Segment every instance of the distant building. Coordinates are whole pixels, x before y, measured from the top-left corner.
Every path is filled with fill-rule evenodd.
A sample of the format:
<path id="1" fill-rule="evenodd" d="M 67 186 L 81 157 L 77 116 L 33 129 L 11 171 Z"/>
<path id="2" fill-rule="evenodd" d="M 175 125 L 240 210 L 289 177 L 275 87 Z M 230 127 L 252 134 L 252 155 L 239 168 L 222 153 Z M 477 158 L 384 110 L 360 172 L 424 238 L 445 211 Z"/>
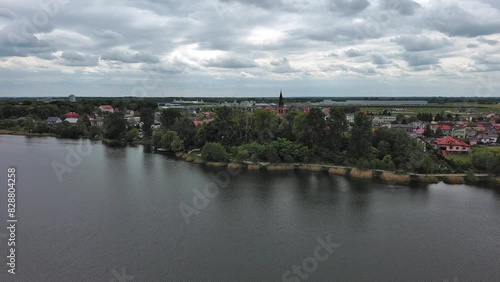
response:
<path id="1" fill-rule="evenodd" d="M 407 133 L 413 133 L 413 125 L 409 124 L 394 124 L 390 126 L 392 127 L 390 128 L 402 130 Z"/>
<path id="2" fill-rule="evenodd" d="M 186 107 L 181 105 L 180 104 L 168 103 L 167 103 L 158 103 L 158 107 L 162 109 L 183 109 Z"/>
<path id="3" fill-rule="evenodd" d="M 76 96 L 74 95 L 69 95 L 69 102 L 76 102 Z"/>
<path id="4" fill-rule="evenodd" d="M 78 122 L 78 118 L 66 118 L 65 121 L 70 123 L 72 124 L 76 124 Z"/>
<path id="5" fill-rule="evenodd" d="M 110 105 L 102 105 L 98 108 L 104 113 L 105 112 L 114 113 L 114 108 Z"/>
<path id="6" fill-rule="evenodd" d="M 50 117 L 45 121 L 49 124 L 55 125 L 56 124 L 62 123 L 62 120 L 58 117 Z"/>
<path id="7" fill-rule="evenodd" d="M 398 100 L 348 100 L 344 103 L 349 106 L 421 106 L 428 105 L 428 101 L 414 101 L 410 100 L 406 101 Z"/>
<path id="8" fill-rule="evenodd" d="M 253 107 L 257 104 L 256 103 L 255 101 L 243 101 L 241 102 L 240 103 L 240 107 L 251 108 L 249 107 Z"/>
<path id="9" fill-rule="evenodd" d="M 71 118 L 75 118 L 77 119 L 79 118 L 79 114 L 78 114 L 74 112 L 69 112 L 67 113 L 66 113 L 64 117 L 67 119 Z"/>
<path id="10" fill-rule="evenodd" d="M 373 124 L 388 123 L 395 122 L 396 120 L 396 116 L 374 116 L 372 120 Z"/>
<path id="11" fill-rule="evenodd" d="M 354 123 L 354 114 L 346 114 L 346 119 L 348 123 Z"/>

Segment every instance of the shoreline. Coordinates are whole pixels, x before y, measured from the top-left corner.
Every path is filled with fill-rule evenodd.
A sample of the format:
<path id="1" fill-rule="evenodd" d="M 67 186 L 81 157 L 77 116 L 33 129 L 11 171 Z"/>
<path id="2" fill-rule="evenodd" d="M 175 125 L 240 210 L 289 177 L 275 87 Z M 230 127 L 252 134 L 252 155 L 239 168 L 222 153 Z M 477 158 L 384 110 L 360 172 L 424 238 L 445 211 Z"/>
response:
<path id="1" fill-rule="evenodd" d="M 22 132 L 7 130 L 0 129 L 0 135 L 17 136 L 36 137 L 56 137 L 58 136 L 50 133 L 36 133 Z"/>
<path id="2" fill-rule="evenodd" d="M 234 169 L 246 169 L 249 171 L 256 171 L 260 170 L 280 172 L 283 171 L 295 171 L 324 172 L 332 175 L 341 176 L 354 179 L 372 181 L 387 184 L 392 184 L 408 186 L 422 184 L 437 184 L 441 182 L 451 185 L 478 185 L 483 184 L 492 185 L 496 185 L 500 184 L 500 177 L 476 173 L 472 180 L 466 173 L 448 174 L 429 174 L 407 173 L 399 174 L 392 171 L 373 169 L 362 169 L 354 167 L 341 166 L 325 164 L 282 163 L 248 162 L 206 162 L 198 158 L 194 158 L 186 154 L 176 154 L 177 158 L 187 162 L 204 165 L 208 167 Z"/>
<path id="3" fill-rule="evenodd" d="M 176 153 L 175 157 L 184 161 L 215 168 L 244 169 L 251 171 L 265 170 L 266 171 L 296 171 L 325 172 L 334 175 L 360 180 L 379 182 L 386 184 L 392 184 L 408 186 L 422 184 L 436 184 L 441 182 L 451 185 L 478 185 L 482 184 L 491 185 L 500 185 L 500 177 L 486 174 L 475 173 L 472 180 L 466 173 L 446 174 L 429 174 L 407 173 L 399 174 L 393 171 L 389 171 L 376 169 L 365 169 L 327 164 L 286 163 L 248 162 L 206 162 L 200 158 L 191 156 L 186 153 Z M 35 137 L 58 137 L 51 134 L 41 134 L 0 130 L 0 135 Z M 114 147 L 127 147 L 121 141 L 102 139 L 96 139 L 104 145 Z M 139 142 L 134 146 L 141 145 L 144 142 Z"/>

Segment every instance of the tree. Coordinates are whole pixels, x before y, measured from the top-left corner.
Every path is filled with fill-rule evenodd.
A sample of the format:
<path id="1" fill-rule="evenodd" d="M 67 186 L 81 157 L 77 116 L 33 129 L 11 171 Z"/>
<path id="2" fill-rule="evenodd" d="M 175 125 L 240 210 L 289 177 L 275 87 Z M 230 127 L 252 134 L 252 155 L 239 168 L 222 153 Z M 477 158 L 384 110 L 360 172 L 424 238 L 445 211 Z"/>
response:
<path id="1" fill-rule="evenodd" d="M 172 142 L 171 145 L 171 149 L 172 151 L 177 153 L 179 152 L 183 152 L 184 150 L 184 141 L 178 136 L 176 136 Z"/>
<path id="2" fill-rule="evenodd" d="M 293 126 L 295 117 L 300 113 L 296 110 L 286 111 L 284 118 L 280 124 L 279 129 L 278 136 L 282 138 L 284 138 L 291 141 L 296 141 L 297 139 L 293 132 Z"/>
<path id="3" fill-rule="evenodd" d="M 162 128 L 168 129 L 168 130 L 172 129 L 173 126 L 176 120 L 182 117 L 182 115 L 180 111 L 176 109 L 167 109 L 162 111 L 160 119 L 161 124 Z"/>
<path id="4" fill-rule="evenodd" d="M 372 123 L 369 117 L 361 112 L 356 112 L 354 119 L 354 124 L 352 128 L 352 133 L 350 143 L 350 149 L 349 151 L 352 157 L 358 158 L 362 157 L 369 153 L 371 145 L 372 131 Z"/>
<path id="5" fill-rule="evenodd" d="M 110 139 L 114 140 L 118 140 L 121 139 L 126 132 L 127 126 L 127 121 L 125 120 L 124 113 L 122 112 L 114 112 L 116 113 L 111 113 L 106 117 L 104 122 L 103 129 L 104 137 Z"/>
<path id="6" fill-rule="evenodd" d="M 205 161 L 210 162 L 224 162 L 228 160 L 228 155 L 226 149 L 220 143 L 210 142 L 206 144 L 205 144 L 201 151 L 202 156 Z"/>
<path id="7" fill-rule="evenodd" d="M 325 147 L 328 142 L 326 138 L 326 124 L 325 117 L 322 111 L 318 108 L 312 108 L 309 113 L 305 115 L 301 113 L 296 116 L 294 120 L 293 132 L 297 137 L 300 142 L 310 147 L 314 146 L 321 147 Z"/>
<path id="8" fill-rule="evenodd" d="M 215 110 L 215 115 L 214 120 L 205 128 L 212 134 L 207 134 L 207 139 L 218 142 L 225 146 L 236 146 L 247 142 L 248 130 L 248 116 L 246 112 L 240 109 L 233 109 L 226 107 L 220 107 Z"/>
<path id="9" fill-rule="evenodd" d="M 127 142 L 131 143 L 137 139 L 139 135 L 139 130 L 136 128 L 132 128 L 126 133 L 125 138 Z"/>
<path id="10" fill-rule="evenodd" d="M 259 109 L 254 111 L 251 121 L 251 129 L 252 139 L 261 143 L 265 143 L 270 142 L 273 140 L 278 128 L 278 118 L 276 114 L 270 111 L 263 109 Z"/>
<path id="11" fill-rule="evenodd" d="M 306 127 L 305 120 L 306 116 L 303 112 L 299 112 L 294 118 L 292 128 L 292 132 L 296 139 L 300 141 L 304 140 L 305 136 Z"/>
<path id="12" fill-rule="evenodd" d="M 162 149 L 174 152 L 180 152 L 184 151 L 184 143 L 182 139 L 178 135 L 175 131 L 168 131 L 164 129 L 160 129 L 155 131 L 153 135 L 152 142 L 153 146 L 158 149 Z"/>
<path id="13" fill-rule="evenodd" d="M 101 136 L 102 132 L 100 127 L 96 126 L 91 126 L 88 131 L 88 137 L 91 138 L 95 138 Z"/>
<path id="14" fill-rule="evenodd" d="M 425 156 L 422 163 L 421 170 L 422 171 L 427 174 L 428 173 L 435 173 L 437 169 L 435 162 L 430 156 Z"/>
<path id="15" fill-rule="evenodd" d="M 144 136 L 144 137 L 148 139 L 152 137 L 152 133 L 153 131 L 152 127 L 154 122 L 154 110 L 151 108 L 144 108 L 140 110 L 140 114 L 142 125 L 142 129 Z"/>
<path id="16" fill-rule="evenodd" d="M 417 122 L 418 120 L 419 119 L 415 116 L 410 116 L 408 120 L 409 122 L 414 123 L 412 122 Z"/>
<path id="17" fill-rule="evenodd" d="M 182 118 L 177 119 L 172 128 L 173 131 L 177 132 L 177 133 L 182 141 L 183 141 L 183 145 L 188 148 L 192 148 L 195 147 L 196 142 L 196 138 L 197 132 L 196 127 L 191 119 L 186 117 L 182 117 Z"/>
<path id="18" fill-rule="evenodd" d="M 443 130 L 440 128 L 438 128 L 435 133 L 435 136 L 438 137 L 442 137 L 444 134 Z"/>
<path id="19" fill-rule="evenodd" d="M 429 137 L 433 136 L 434 133 L 431 128 L 430 125 L 427 125 L 425 129 L 423 134 L 425 137 Z"/>
<path id="20" fill-rule="evenodd" d="M 330 108 L 330 118 L 328 119 L 327 126 L 328 128 L 327 133 L 329 148 L 330 149 L 338 153 L 342 148 L 342 140 L 344 132 L 348 130 L 348 124 L 344 110 L 341 108 Z"/>
<path id="21" fill-rule="evenodd" d="M 400 115 L 399 113 L 396 117 L 396 121 L 399 123 L 403 123 L 401 122 L 405 119 L 405 115 L 404 115 L 400 113 Z"/>
<path id="22" fill-rule="evenodd" d="M 178 136 L 176 132 L 172 131 L 167 131 L 167 132 L 163 134 L 160 140 L 160 145 L 159 143 L 160 148 L 171 151 L 171 146 L 173 142 Z"/>

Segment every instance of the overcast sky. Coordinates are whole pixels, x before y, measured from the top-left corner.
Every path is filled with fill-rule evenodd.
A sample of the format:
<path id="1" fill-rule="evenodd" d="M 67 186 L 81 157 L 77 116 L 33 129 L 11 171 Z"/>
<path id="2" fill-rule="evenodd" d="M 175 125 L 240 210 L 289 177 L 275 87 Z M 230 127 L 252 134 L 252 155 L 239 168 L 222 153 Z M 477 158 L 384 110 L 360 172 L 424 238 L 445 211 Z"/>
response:
<path id="1" fill-rule="evenodd" d="M 104 1 L 48 0 L 2 0 L 0 4 L 0 96 L 65 96 L 72 94 L 79 96 L 215 96 L 243 97 L 248 96 L 277 96 L 280 89 L 289 96 L 500 96 L 500 0 L 275 0 L 108 0 Z"/>

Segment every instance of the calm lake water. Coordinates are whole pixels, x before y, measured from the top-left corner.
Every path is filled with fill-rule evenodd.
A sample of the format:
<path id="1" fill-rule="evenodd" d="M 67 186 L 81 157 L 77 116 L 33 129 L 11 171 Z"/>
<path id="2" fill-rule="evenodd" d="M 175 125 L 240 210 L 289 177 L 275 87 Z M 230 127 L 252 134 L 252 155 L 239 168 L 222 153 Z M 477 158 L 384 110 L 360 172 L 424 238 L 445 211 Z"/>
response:
<path id="1" fill-rule="evenodd" d="M 283 281 L 304 281 L 291 267 L 300 265 L 302 275 L 309 281 L 500 281 L 500 193 L 496 190 L 462 185 L 454 186 L 441 184 L 412 188 L 353 181 L 323 173 L 243 171 L 227 178 L 227 172 L 175 160 L 159 154 L 144 153 L 142 147 L 110 148 L 96 142 L 7 136 L 0 136 L 1 181 L 0 202 L 2 224 L 6 227 L 7 167 L 17 167 L 18 210 L 17 243 L 17 275 L 8 275 L 6 266 L 7 246 L 5 238 L 0 237 L 0 252 L 5 261 L 0 272 L 0 281 L 132 281 L 126 274 L 134 277 L 133 281 Z M 313 258 L 319 246 L 317 238 L 339 244 L 330 254 L 321 248 L 322 261 Z M 193 202 L 196 190 L 215 193 L 214 174 L 222 185 L 215 197 Z M 190 216 L 188 225 L 179 208 L 182 203 L 196 213 Z M 52 167 L 54 163 L 73 171 L 62 174 L 60 180 Z M 66 159 L 69 151 L 78 149 L 79 143 L 83 157 Z M 0 234 L 8 234 L 3 227 Z"/>

